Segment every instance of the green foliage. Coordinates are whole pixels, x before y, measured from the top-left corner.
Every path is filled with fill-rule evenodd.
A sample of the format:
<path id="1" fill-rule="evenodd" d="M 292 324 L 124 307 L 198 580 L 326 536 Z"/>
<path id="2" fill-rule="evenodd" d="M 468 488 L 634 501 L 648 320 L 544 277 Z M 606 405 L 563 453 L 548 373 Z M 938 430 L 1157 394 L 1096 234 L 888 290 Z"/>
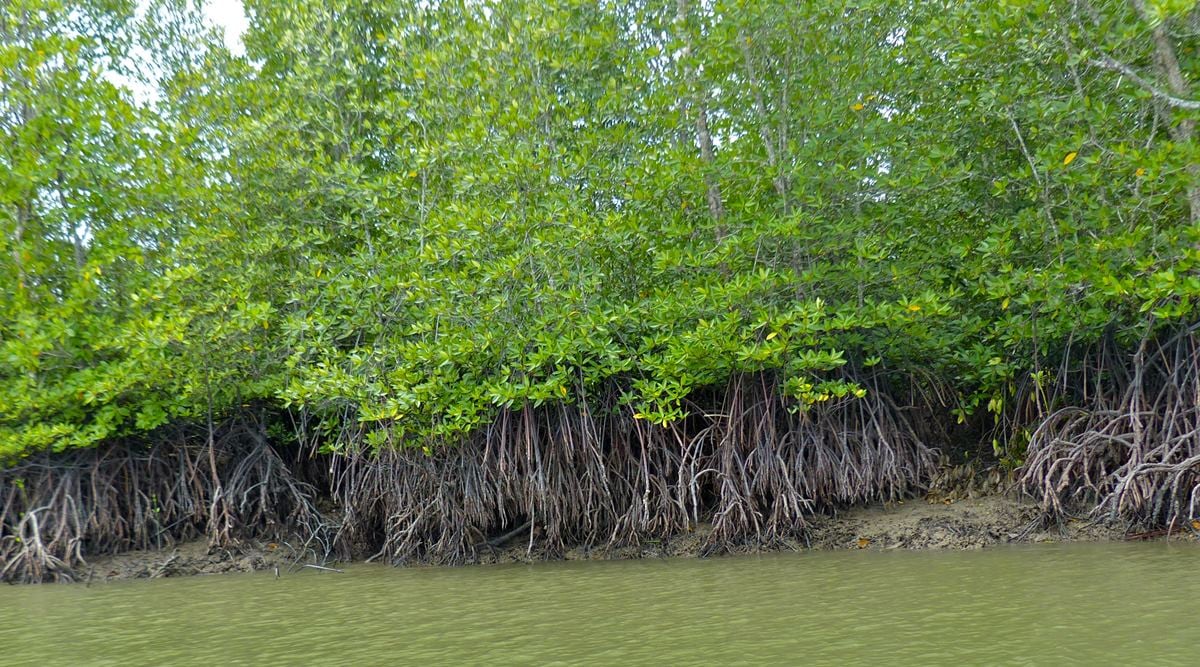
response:
<path id="1" fill-rule="evenodd" d="M 1200 76 L 1195 2 L 744 2 L 478 2 L 250 1 L 245 55 L 230 54 L 185 0 L 156 2 L 139 19 L 131 2 L 22 0 L 0 7 L 0 275 L 10 288 L 0 295 L 0 459 L 145 435 L 166 424 L 263 405 L 319 419 L 329 447 L 422 445 L 455 440 L 488 424 L 501 408 L 587 402 L 612 390 L 636 416 L 661 424 L 685 418 L 696 395 L 750 372 L 776 374 L 796 408 L 862 396 L 864 372 L 953 388 L 962 419 L 978 410 L 1004 414 L 1020 379 L 1114 329 L 1130 340 L 1155 327 L 1195 320 L 1200 284 L 1200 155 L 1194 129 L 1200 111 L 1161 100 L 1200 100 L 1200 91 L 1176 88 L 1162 51 L 1165 42 L 1184 85 Z M 141 80 L 157 93 L 133 95 L 124 80 Z M 1145 86 L 1113 69 L 1113 62 L 1139 73 Z"/>

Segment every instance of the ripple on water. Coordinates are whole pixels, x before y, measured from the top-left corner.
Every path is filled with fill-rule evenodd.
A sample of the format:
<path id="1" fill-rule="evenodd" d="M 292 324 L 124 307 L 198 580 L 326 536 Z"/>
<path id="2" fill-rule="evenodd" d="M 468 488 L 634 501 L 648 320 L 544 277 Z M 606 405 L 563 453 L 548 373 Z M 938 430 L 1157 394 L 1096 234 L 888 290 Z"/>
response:
<path id="1" fill-rule="evenodd" d="M 80 585 L 0 588 L 0 639 L 4 664 L 128 665 L 133 664 L 725 664 L 804 663 L 868 664 L 1119 663 L 1193 664 L 1194 621 L 1200 584 L 1191 574 L 1200 567 L 1200 545 L 1151 543 L 1020 546 L 968 552 L 821 552 L 697 560 L 576 562 L 456 568 L 396 569 L 384 566 L 354 565 L 343 575 L 306 571 L 276 579 L 269 573 Z"/>

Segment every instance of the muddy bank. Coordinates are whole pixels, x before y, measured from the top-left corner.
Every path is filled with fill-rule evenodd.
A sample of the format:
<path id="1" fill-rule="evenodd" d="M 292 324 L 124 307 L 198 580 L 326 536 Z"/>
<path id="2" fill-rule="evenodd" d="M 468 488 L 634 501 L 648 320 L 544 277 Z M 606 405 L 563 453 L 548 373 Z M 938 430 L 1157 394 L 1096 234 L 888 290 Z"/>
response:
<path id="1" fill-rule="evenodd" d="M 896 502 L 849 509 L 832 515 L 813 518 L 806 539 L 783 540 L 767 547 L 758 545 L 733 548 L 723 553 L 755 553 L 792 550 L 978 549 L 1002 544 L 1143 539 L 1195 540 L 1191 531 L 1178 531 L 1168 538 L 1159 531 L 1147 533 L 1113 523 L 1070 520 L 1060 524 L 1045 521 L 1039 508 L 1030 500 L 1013 494 L 964 492 L 961 497 L 929 496 Z M 194 540 L 169 549 L 137 551 L 88 559 L 87 580 L 92 582 L 142 578 L 155 578 L 256 571 L 278 571 L 282 577 L 312 563 L 296 558 L 296 550 L 287 542 L 247 542 L 228 549 L 210 548 L 205 540 Z M 685 535 L 663 540 L 643 540 L 640 544 L 598 548 L 573 548 L 562 554 L 565 560 L 594 560 L 708 556 L 705 547 L 712 528 L 704 523 Z M 489 564 L 542 561 L 552 557 L 537 538 L 531 541 L 526 533 L 499 547 L 481 551 L 473 564 Z"/>
<path id="2" fill-rule="evenodd" d="M 974 549 L 1015 542 L 1103 541 L 1127 539 L 1125 528 L 1114 524 L 1072 520 L 1059 525 L 1046 525 L 1039 508 L 1032 502 L 1007 496 L 986 496 L 959 500 L 916 499 L 892 504 L 853 509 L 831 518 L 824 518 L 815 523 L 811 537 L 812 547 L 830 549 Z"/>
<path id="3" fill-rule="evenodd" d="M 81 568 L 84 582 L 105 581 L 128 579 L 158 578 L 280 569 L 282 573 L 299 566 L 292 552 L 285 546 L 275 543 L 250 542 L 230 548 L 211 548 L 206 540 L 198 539 L 160 550 L 137 550 L 114 555 L 95 556 L 88 559 L 88 566 Z"/>
<path id="4" fill-rule="evenodd" d="M 1033 501 L 1008 494 L 997 494 L 961 499 L 947 499 L 928 497 L 848 509 L 831 515 L 813 517 L 805 538 L 785 540 L 773 545 L 749 545 L 731 548 L 726 553 L 755 553 L 771 551 L 818 549 L 824 550 L 891 549 L 976 549 L 1008 543 L 1034 543 L 1084 541 L 1116 541 L 1134 539 L 1163 539 L 1166 535 L 1133 531 L 1115 523 L 1069 520 L 1061 524 L 1045 521 L 1043 513 Z M 605 550 L 574 549 L 565 555 L 567 560 L 617 558 L 662 557 L 690 557 L 710 555 L 703 550 L 711 526 L 701 525 L 693 533 L 669 540 L 645 542 L 641 545 Z M 528 553 L 527 545 L 513 546 L 481 562 L 523 562 L 539 560 L 535 543 L 533 554 Z M 1194 539 L 1189 531 L 1177 531 L 1171 539 Z"/>

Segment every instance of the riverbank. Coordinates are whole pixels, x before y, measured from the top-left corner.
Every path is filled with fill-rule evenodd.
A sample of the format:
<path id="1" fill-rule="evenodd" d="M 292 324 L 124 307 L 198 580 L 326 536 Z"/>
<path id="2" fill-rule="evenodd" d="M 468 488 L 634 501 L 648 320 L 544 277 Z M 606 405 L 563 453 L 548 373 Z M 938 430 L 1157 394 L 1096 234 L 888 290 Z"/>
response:
<path id="1" fill-rule="evenodd" d="M 773 551 L 934 549 L 949 550 L 971 550 L 1012 543 L 1097 542 L 1149 539 L 1196 540 L 1188 531 L 1180 531 L 1168 537 L 1160 532 L 1140 533 L 1114 523 L 1068 520 L 1060 525 L 1046 524 L 1036 503 L 1015 494 L 961 488 L 950 494 L 933 493 L 921 498 L 854 508 L 813 518 L 806 539 L 785 540 L 773 545 L 747 545 L 725 553 L 757 553 Z M 173 577 L 257 571 L 277 571 L 283 576 L 300 570 L 306 563 L 295 559 L 296 549 L 289 543 L 248 541 L 231 548 L 210 548 L 206 540 L 198 539 L 160 550 L 145 550 L 90 558 L 85 580 L 91 582 Z M 668 540 L 643 540 L 642 544 L 588 549 L 580 547 L 568 550 L 561 556 L 565 560 L 608 560 L 707 556 L 704 548 L 711 526 L 702 523 L 693 532 Z M 482 552 L 474 564 L 536 562 L 549 559 L 542 544 L 525 533 L 497 549 Z"/>

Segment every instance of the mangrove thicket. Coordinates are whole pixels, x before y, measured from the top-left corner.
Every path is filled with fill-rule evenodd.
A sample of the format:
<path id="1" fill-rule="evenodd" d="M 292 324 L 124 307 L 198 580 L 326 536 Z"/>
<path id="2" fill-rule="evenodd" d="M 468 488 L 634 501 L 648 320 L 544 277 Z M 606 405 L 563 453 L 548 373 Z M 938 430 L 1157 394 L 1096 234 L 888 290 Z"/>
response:
<path id="1" fill-rule="evenodd" d="M 289 539 L 299 554 L 406 562 L 467 562 L 514 530 L 552 555 L 574 545 L 609 546 L 677 536 L 709 523 L 707 549 L 770 544 L 802 534 L 813 513 L 919 493 L 944 456 L 968 456 L 1012 468 L 1051 518 L 1081 513 L 1188 530 L 1200 514 L 1200 140 L 1200 11 L 1195 0 L 572 0 L 550 3 L 527 0 L 246 0 L 249 29 L 231 50 L 192 0 L 8 0 L 0 5 L 0 580 L 33 581 L 75 578 L 87 556 L 204 537 L 220 546 L 251 538 Z"/>

